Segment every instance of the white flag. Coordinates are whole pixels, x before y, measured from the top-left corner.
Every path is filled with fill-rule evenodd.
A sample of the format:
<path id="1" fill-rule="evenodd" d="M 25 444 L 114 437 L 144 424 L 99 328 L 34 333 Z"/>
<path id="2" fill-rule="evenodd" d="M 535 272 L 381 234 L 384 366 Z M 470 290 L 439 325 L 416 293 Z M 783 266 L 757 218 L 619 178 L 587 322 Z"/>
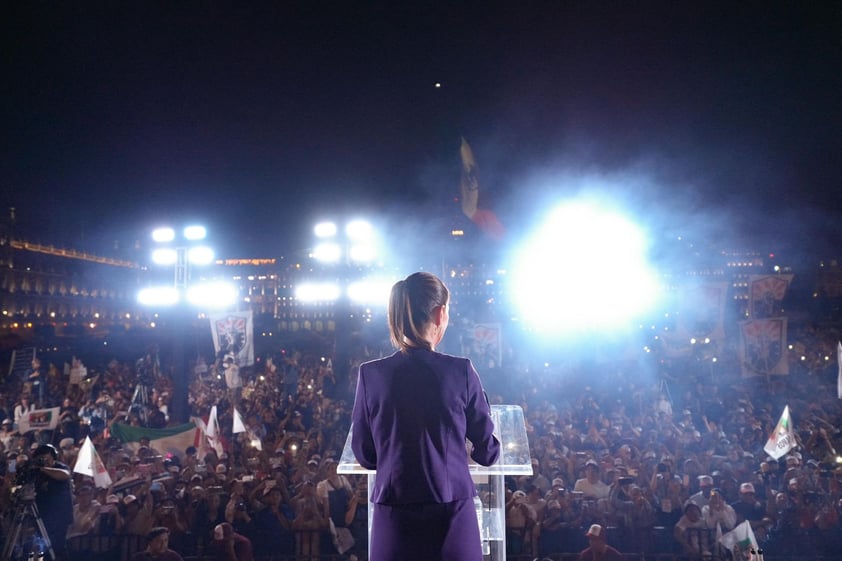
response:
<path id="1" fill-rule="evenodd" d="M 235 407 L 233 410 L 233 433 L 235 434 L 243 432 L 246 432 L 246 428 L 243 422 L 242 418 L 240 414 Z"/>
<path id="2" fill-rule="evenodd" d="M 111 485 L 112 481 L 90 438 L 87 436 L 78 454 L 73 472 L 93 477 L 95 486 L 99 488 L 107 488 Z"/>
<path id="3" fill-rule="evenodd" d="M 838 374 L 837 381 L 837 395 L 839 399 L 842 399 L 842 342 L 838 342 L 837 353 Z"/>
<path id="4" fill-rule="evenodd" d="M 211 447 L 213 448 L 218 456 L 222 454 L 223 450 L 217 415 L 217 406 L 215 405 L 211 408 L 205 434 Z"/>
<path id="5" fill-rule="evenodd" d="M 770 456 L 776 460 L 787 453 L 797 445 L 789 411 L 788 404 L 784 410 L 775 428 L 764 447 L 764 451 Z"/>
<path id="6" fill-rule="evenodd" d="M 725 534 L 718 540 L 721 544 L 732 552 L 735 560 L 750 559 L 752 550 L 758 551 L 758 544 L 750 524 L 748 521 L 744 521 L 729 532 Z"/>

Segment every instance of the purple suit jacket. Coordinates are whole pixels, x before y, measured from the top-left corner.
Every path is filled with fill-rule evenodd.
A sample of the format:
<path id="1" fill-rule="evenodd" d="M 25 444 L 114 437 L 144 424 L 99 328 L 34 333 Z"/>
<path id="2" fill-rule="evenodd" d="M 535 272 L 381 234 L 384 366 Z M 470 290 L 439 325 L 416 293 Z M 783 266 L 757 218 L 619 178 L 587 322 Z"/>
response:
<path id="1" fill-rule="evenodd" d="M 489 405 L 477 373 L 469 360 L 421 349 L 412 349 L 407 353 L 397 352 L 391 356 L 361 365 L 352 418 L 352 449 L 362 467 L 377 470 L 371 501 L 382 504 L 445 503 L 475 497 L 476 491 L 467 466 L 466 437 L 473 445 L 471 456 L 478 464 L 489 466 L 497 460 L 500 449 L 499 441 L 494 437 Z"/>

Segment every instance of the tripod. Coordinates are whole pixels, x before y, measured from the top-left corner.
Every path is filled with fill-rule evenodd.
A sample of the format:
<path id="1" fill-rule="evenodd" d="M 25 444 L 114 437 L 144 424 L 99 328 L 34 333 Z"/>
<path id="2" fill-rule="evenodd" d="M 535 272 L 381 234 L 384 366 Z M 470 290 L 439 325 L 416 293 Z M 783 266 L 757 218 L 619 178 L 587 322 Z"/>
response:
<path id="1" fill-rule="evenodd" d="M 19 559 L 23 560 L 23 543 L 18 543 L 21 537 L 22 530 L 27 523 L 34 526 L 33 530 L 42 538 L 44 546 L 44 551 L 49 553 L 50 559 L 55 560 L 56 556 L 53 550 L 51 541 L 33 498 L 31 501 L 28 497 L 24 499 L 23 504 L 18 507 L 6 538 L 1 559 L 6 560 Z M 14 548 L 18 548 L 19 557 L 12 557 Z"/>
<path id="2" fill-rule="evenodd" d="M 135 387 L 130 406 L 130 411 L 137 411 L 143 426 L 147 426 L 148 422 L 148 411 L 149 399 L 147 386 L 142 382 L 138 382 Z"/>

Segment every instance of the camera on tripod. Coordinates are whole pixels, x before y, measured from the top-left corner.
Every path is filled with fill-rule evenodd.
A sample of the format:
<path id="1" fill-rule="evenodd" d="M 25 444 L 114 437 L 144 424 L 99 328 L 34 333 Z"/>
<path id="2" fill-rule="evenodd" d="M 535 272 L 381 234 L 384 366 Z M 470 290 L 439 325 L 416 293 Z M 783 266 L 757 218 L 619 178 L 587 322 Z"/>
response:
<path id="1" fill-rule="evenodd" d="M 14 484 L 11 490 L 12 494 L 12 498 L 15 503 L 31 502 L 35 500 L 36 496 L 35 484 L 40 474 L 40 468 L 45 465 L 42 458 L 35 458 L 18 467 L 15 476 Z"/>

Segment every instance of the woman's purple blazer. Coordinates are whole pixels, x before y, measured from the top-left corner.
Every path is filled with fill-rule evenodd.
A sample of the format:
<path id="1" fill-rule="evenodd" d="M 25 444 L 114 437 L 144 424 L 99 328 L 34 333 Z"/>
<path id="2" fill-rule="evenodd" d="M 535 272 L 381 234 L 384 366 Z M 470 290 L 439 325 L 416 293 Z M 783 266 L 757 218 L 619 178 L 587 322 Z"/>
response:
<path id="1" fill-rule="evenodd" d="M 352 417 L 352 449 L 362 467 L 376 470 L 375 484 L 371 494 L 373 502 L 381 504 L 444 503 L 474 497 L 476 490 L 468 469 L 466 438 L 473 446 L 470 456 L 479 464 L 489 466 L 497 460 L 501 445 L 492 432 L 494 428 L 487 399 L 478 375 L 469 360 L 422 349 L 413 349 L 361 365 Z"/>

